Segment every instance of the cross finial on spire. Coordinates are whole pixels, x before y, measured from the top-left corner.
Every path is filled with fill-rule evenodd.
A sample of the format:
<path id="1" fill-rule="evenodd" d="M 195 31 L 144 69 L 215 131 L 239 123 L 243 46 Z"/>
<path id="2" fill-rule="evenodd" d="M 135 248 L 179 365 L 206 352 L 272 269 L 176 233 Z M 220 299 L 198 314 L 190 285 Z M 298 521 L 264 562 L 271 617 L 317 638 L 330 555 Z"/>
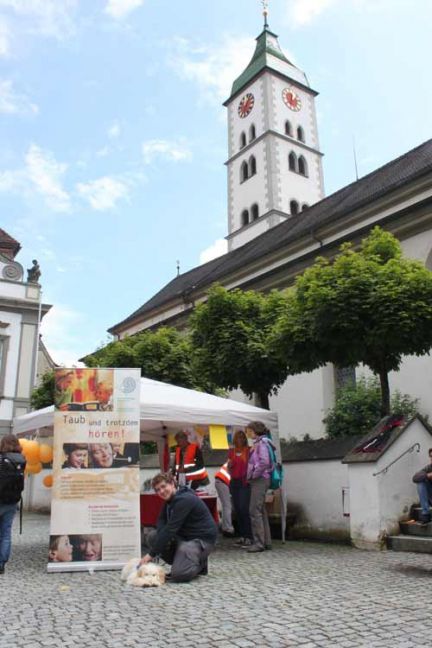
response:
<path id="1" fill-rule="evenodd" d="M 268 0 L 261 0 L 262 6 L 263 6 L 264 26 L 265 28 L 268 27 L 268 12 L 269 14 L 268 5 L 269 4 Z"/>

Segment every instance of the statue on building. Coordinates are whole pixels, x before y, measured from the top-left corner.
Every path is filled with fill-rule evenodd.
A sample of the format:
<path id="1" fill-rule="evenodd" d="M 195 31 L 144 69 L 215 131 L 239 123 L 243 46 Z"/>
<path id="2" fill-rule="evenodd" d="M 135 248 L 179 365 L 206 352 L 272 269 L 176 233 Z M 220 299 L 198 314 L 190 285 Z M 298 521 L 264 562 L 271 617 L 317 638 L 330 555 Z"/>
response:
<path id="1" fill-rule="evenodd" d="M 38 260 L 33 260 L 32 263 L 33 264 L 31 268 L 27 270 L 27 282 L 30 283 L 39 283 L 39 279 L 41 275 L 41 272 L 40 267 L 37 261 Z"/>

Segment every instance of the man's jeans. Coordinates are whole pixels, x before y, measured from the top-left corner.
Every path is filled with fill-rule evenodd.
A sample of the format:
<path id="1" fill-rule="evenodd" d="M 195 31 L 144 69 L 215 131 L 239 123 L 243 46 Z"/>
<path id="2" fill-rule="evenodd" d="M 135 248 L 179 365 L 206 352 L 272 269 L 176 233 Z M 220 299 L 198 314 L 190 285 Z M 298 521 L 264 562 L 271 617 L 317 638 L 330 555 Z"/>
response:
<path id="1" fill-rule="evenodd" d="M 188 582 L 202 573 L 207 573 L 207 563 L 210 552 L 214 549 L 214 545 L 205 542 L 199 539 L 187 541 L 177 538 L 171 544 L 161 556 L 164 561 L 172 565 L 171 576 L 172 581 L 177 582 Z M 148 546 L 152 549 L 155 543 L 157 531 L 151 531 L 147 537 Z"/>
<path id="2" fill-rule="evenodd" d="M 0 504 L 0 565 L 2 565 L 9 560 L 11 549 L 11 536 L 13 519 L 17 510 L 17 504 Z"/>
<path id="3" fill-rule="evenodd" d="M 422 510 L 422 515 L 429 517 L 430 510 L 430 503 L 432 500 L 432 481 L 426 480 L 421 482 L 417 483 L 417 489 L 420 501 L 420 505 Z"/>

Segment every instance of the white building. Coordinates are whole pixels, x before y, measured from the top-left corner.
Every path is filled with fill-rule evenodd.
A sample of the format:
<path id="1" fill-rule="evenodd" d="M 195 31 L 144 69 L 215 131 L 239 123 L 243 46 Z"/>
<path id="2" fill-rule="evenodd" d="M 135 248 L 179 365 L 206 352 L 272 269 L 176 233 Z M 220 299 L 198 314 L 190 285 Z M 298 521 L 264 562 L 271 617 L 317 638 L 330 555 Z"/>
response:
<path id="1" fill-rule="evenodd" d="M 399 238 L 406 256 L 421 260 L 432 270 L 432 139 L 353 183 L 325 198 L 315 111 L 315 92 L 310 88 L 304 73 L 290 63 L 281 50 L 275 34 L 266 25 L 259 37 L 254 55 L 246 69 L 235 82 L 226 104 L 228 111 L 228 253 L 175 278 L 133 313 L 108 330 L 119 339 L 143 330 L 165 325 L 184 327 L 195 304 L 204 299 L 208 289 L 216 281 L 229 288 L 237 287 L 267 291 L 273 288 L 285 288 L 319 255 L 334 255 L 341 243 L 350 240 L 357 242 L 376 224 L 386 228 Z M 312 373 L 290 377 L 271 401 L 271 408 L 279 412 L 280 436 L 302 438 L 305 433 L 316 439 L 324 434 L 323 417 L 334 402 L 335 388 L 341 375 L 331 365 Z M 420 399 L 420 411 L 432 417 L 432 362 L 428 357 L 406 359 L 399 373 L 390 377 L 391 386 Z"/>
<path id="2" fill-rule="evenodd" d="M 12 419 L 29 411 L 31 393 L 36 381 L 36 361 L 38 353 L 39 326 L 42 318 L 52 306 L 41 303 L 41 287 L 39 283 L 40 272 L 37 263 L 33 261 L 33 267 L 27 271 L 27 279 L 24 278 L 24 269 L 15 259 L 20 249 L 20 244 L 0 228 L 0 435 L 10 432 Z"/>

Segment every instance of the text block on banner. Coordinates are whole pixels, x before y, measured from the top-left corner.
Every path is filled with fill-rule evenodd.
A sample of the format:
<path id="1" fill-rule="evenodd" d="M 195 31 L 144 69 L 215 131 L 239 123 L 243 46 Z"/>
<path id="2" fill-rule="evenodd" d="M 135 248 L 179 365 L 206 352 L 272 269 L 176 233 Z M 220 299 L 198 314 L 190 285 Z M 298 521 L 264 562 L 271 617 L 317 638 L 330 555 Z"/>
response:
<path id="1" fill-rule="evenodd" d="M 100 569 L 120 569 L 129 559 L 140 555 L 140 483 L 139 479 L 140 403 L 140 371 L 136 369 L 61 369 L 55 371 L 55 390 L 53 478 L 48 566 L 48 571 L 74 571 Z"/>

